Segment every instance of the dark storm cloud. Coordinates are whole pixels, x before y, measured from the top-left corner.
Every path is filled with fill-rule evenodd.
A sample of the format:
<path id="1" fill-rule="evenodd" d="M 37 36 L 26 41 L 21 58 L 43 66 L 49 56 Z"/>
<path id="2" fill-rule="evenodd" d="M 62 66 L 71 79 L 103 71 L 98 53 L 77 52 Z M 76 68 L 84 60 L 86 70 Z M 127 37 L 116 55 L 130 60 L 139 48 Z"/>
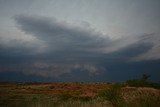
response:
<path id="1" fill-rule="evenodd" d="M 62 21 L 61 22 L 54 18 L 50 19 L 45 17 L 38 17 L 18 15 L 15 19 L 18 27 L 21 31 L 33 36 L 37 39 L 44 42 L 45 46 L 42 52 L 36 52 L 36 47 L 30 47 L 26 46 L 26 43 L 19 43 L 18 41 L 14 41 L 18 43 L 13 47 L 7 47 L 3 45 L 0 46 L 0 72 L 20 72 L 27 75 L 34 75 L 46 77 L 65 77 L 69 74 L 75 74 L 81 72 L 89 76 L 94 75 L 101 75 L 106 72 L 109 72 L 108 67 L 110 71 L 110 66 L 116 65 L 120 63 L 130 63 L 131 59 L 147 52 L 152 49 L 156 45 L 151 41 L 149 40 L 154 34 L 145 35 L 137 37 L 129 38 L 128 37 L 115 40 L 110 39 L 107 35 L 103 35 L 103 34 L 88 26 L 74 26 L 66 22 Z"/>
<path id="2" fill-rule="evenodd" d="M 109 38 L 101 38 L 102 34 L 89 27 L 85 26 L 87 27 L 74 26 L 63 21 L 62 22 L 58 21 L 54 18 L 52 20 L 44 17 L 32 17 L 18 16 L 15 18 L 18 24 L 20 29 L 27 33 L 31 34 L 44 41 L 47 41 L 48 45 L 52 46 L 52 50 L 62 50 L 83 51 L 92 50 L 96 50 L 97 48 L 101 48 L 105 46 L 109 42 Z"/>

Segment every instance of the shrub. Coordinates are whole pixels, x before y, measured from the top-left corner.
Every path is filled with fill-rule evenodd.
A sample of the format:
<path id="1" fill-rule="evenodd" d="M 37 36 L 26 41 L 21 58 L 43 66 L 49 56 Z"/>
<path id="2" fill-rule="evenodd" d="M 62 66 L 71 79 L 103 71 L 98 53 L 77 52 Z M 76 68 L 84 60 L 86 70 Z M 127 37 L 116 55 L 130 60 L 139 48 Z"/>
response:
<path id="1" fill-rule="evenodd" d="M 150 87 L 157 88 L 155 89 L 160 89 L 160 84 L 158 83 L 150 83 Z"/>
<path id="2" fill-rule="evenodd" d="M 112 83 L 111 87 L 115 89 L 122 89 L 120 88 L 125 87 L 125 84 L 123 83 Z"/>
<path id="3" fill-rule="evenodd" d="M 64 87 L 69 86 L 71 85 L 67 83 L 64 83 L 63 87 L 64 85 Z"/>
<path id="4" fill-rule="evenodd" d="M 64 93 L 59 96 L 59 97 L 61 101 L 66 101 L 72 98 L 73 98 L 73 96 L 69 94 L 65 93 Z"/>
<path id="5" fill-rule="evenodd" d="M 139 79 L 135 80 L 130 80 L 126 81 L 127 85 L 133 87 L 149 87 L 150 86 L 149 82 L 147 82 L 143 80 L 137 80 Z"/>
<path id="6" fill-rule="evenodd" d="M 148 82 L 148 78 L 151 76 L 144 74 L 143 74 L 141 79 L 137 79 L 131 80 L 126 81 L 126 83 L 128 86 L 135 87 L 150 87 L 158 89 L 160 89 L 160 84 L 156 83 Z"/>
<path id="7" fill-rule="evenodd" d="M 54 86 L 49 86 L 50 89 L 54 89 L 56 87 Z"/>
<path id="8" fill-rule="evenodd" d="M 121 85 L 117 84 L 113 84 L 110 88 L 103 90 L 99 92 L 99 97 L 103 99 L 103 100 L 107 100 L 111 102 L 112 104 L 112 105 L 116 106 L 120 105 L 120 104 L 122 101 L 122 93 L 120 91 Z"/>
<path id="9" fill-rule="evenodd" d="M 81 101 L 86 102 L 93 100 L 92 99 L 92 98 L 88 96 L 85 96 L 77 98 Z"/>

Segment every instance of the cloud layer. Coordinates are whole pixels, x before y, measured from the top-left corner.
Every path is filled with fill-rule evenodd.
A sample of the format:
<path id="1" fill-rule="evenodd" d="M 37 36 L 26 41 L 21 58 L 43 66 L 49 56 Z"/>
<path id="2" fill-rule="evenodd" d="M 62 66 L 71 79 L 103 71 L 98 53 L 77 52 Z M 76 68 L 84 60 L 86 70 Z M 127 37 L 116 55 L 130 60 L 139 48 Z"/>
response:
<path id="1" fill-rule="evenodd" d="M 117 39 L 112 39 L 107 35 L 105 35 L 97 31 L 93 28 L 91 28 L 89 24 L 85 24 L 77 26 L 71 23 L 68 23 L 64 21 L 60 21 L 54 18 L 50 18 L 38 16 L 29 16 L 19 15 L 15 17 L 15 21 L 19 30 L 27 35 L 31 35 L 33 41 L 22 42 L 23 40 L 13 40 L 4 41 L 7 40 L 2 34 L 0 41 L 0 72 L 20 72 L 27 75 L 34 75 L 46 77 L 55 77 L 57 78 L 65 74 L 68 74 L 79 71 L 82 72 L 88 72 L 88 76 L 97 75 L 103 75 L 103 73 L 108 72 L 107 66 L 115 65 L 121 63 L 135 63 L 135 61 L 154 60 L 159 60 L 160 58 L 159 51 L 160 53 L 160 39 L 158 34 L 147 34 L 139 36 L 127 36 Z M 13 45 L 9 45 L 10 42 Z"/>

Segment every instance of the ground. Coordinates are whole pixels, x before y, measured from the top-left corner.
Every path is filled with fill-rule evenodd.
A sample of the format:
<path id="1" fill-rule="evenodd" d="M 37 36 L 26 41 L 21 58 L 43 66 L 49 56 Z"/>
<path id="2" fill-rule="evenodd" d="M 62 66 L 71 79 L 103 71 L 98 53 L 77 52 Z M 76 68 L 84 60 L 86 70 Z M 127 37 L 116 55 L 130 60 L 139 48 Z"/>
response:
<path id="1" fill-rule="evenodd" d="M 57 83 L 59 82 L 51 83 L 34 83 L 36 82 L 30 83 L 7 83 L 1 82 L 0 85 L 0 107 L 106 107 L 121 106 L 121 107 L 133 105 L 132 107 L 136 106 L 137 107 L 158 107 L 160 100 L 160 90 L 158 89 L 151 88 L 147 87 L 130 87 L 126 85 L 119 87 L 121 88 L 113 87 L 113 84 L 105 83 L 93 83 L 71 82 L 67 82 L 61 83 L 63 82 Z"/>

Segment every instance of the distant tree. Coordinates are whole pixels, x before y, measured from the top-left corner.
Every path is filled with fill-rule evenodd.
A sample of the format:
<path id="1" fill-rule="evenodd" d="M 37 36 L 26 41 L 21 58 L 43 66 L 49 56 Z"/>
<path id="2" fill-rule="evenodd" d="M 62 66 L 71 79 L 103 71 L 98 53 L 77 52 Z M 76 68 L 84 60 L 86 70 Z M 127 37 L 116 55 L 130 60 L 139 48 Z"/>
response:
<path id="1" fill-rule="evenodd" d="M 141 80 L 146 81 L 147 81 L 150 76 L 151 75 L 143 74 Z"/>
<path id="2" fill-rule="evenodd" d="M 141 78 L 139 79 L 129 80 L 125 82 L 130 86 L 137 87 L 149 87 L 150 86 L 150 82 L 147 81 L 150 76 L 151 75 L 143 74 Z"/>

